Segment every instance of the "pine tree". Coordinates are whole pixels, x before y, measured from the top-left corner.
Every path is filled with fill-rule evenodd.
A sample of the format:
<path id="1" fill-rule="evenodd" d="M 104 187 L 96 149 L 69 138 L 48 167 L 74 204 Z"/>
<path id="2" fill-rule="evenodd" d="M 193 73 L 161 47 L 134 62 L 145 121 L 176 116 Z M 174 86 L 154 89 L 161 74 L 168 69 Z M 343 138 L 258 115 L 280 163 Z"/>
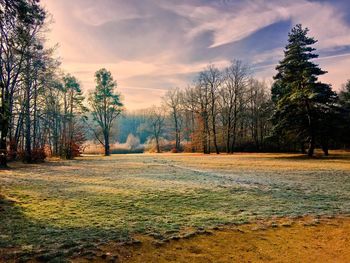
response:
<path id="1" fill-rule="evenodd" d="M 272 88 L 272 98 L 275 104 L 275 112 L 273 117 L 275 132 L 289 136 L 292 134 L 303 146 L 306 141 L 308 144 L 308 155 L 313 156 L 317 141 L 318 139 L 326 155 L 328 152 L 328 142 L 330 134 L 330 127 L 327 126 L 327 121 L 330 117 L 332 112 L 332 108 L 336 99 L 336 95 L 331 89 L 330 85 L 325 84 L 318 81 L 318 76 L 328 73 L 311 61 L 319 56 L 314 53 L 315 49 L 311 46 L 317 42 L 314 38 L 306 36 L 309 30 L 307 28 L 303 29 L 302 25 L 298 24 L 293 28 L 289 34 L 288 43 L 285 49 L 283 59 L 276 68 L 278 72 L 274 78 L 275 82 Z"/>

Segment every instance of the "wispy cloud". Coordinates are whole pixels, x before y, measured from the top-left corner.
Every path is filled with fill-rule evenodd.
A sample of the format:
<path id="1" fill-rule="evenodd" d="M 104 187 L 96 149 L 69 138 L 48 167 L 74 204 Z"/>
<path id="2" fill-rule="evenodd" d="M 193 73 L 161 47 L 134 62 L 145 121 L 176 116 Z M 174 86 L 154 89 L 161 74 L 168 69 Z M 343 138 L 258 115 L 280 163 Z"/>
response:
<path id="1" fill-rule="evenodd" d="M 62 57 L 64 69 L 76 75 L 87 90 L 94 87 L 94 72 L 101 67 L 105 67 L 112 71 L 125 98 L 126 107 L 139 108 L 143 107 L 142 99 L 159 101 L 162 91 L 172 86 L 183 86 L 210 62 L 222 67 L 235 57 L 250 62 L 258 77 L 269 79 L 275 74 L 274 68 L 277 62 L 283 55 L 283 49 L 286 43 L 287 34 L 293 24 L 300 23 L 310 28 L 310 34 L 319 40 L 317 47 L 322 56 L 318 62 L 330 72 L 325 79 L 336 87 L 347 80 L 347 72 L 336 68 L 336 61 L 345 68 L 349 67 L 348 55 L 350 46 L 350 18 L 348 12 L 331 1 L 317 1 L 297 0 L 293 1 L 275 0 L 223 0 L 217 1 L 195 0 L 188 1 L 152 0 L 101 0 L 97 1 L 91 0 L 42 0 L 52 14 L 56 22 L 52 25 L 49 44 L 60 43 L 58 54 Z M 350 8 L 350 3 L 344 3 L 345 6 Z"/>

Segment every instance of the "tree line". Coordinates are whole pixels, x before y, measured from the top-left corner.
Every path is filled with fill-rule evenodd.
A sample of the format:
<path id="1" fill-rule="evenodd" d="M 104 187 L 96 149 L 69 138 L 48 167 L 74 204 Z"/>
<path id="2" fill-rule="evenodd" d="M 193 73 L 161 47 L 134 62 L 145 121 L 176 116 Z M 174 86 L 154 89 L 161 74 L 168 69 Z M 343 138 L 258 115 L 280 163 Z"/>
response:
<path id="1" fill-rule="evenodd" d="M 206 154 L 213 152 L 218 153 L 222 152 L 231 153 L 238 151 L 299 151 L 313 157 L 316 146 L 321 148 L 326 156 L 330 148 L 345 148 L 349 147 L 350 115 L 350 81 L 337 93 L 332 90 L 331 85 L 323 83 L 317 78 L 321 75 L 326 74 L 314 61 L 318 56 L 312 46 L 317 42 L 314 38 L 308 36 L 308 29 L 298 24 L 289 32 L 288 43 L 284 52 L 284 57 L 276 67 L 277 71 L 271 89 L 266 84 L 252 77 L 251 70 L 242 61 L 234 60 L 227 68 L 219 69 L 213 65 L 209 65 L 206 69 L 199 73 L 193 84 L 184 89 L 175 88 L 168 91 L 163 98 L 164 102 L 162 108 L 154 107 L 138 116 L 147 114 L 143 118 L 143 123 L 147 123 L 150 128 L 148 136 L 154 139 L 156 151 L 160 151 L 161 137 L 172 141 L 172 151 L 200 151 Z M 144 133 L 137 129 L 136 134 L 144 137 Z M 143 127 L 142 121 L 138 117 L 139 127 Z M 138 119 L 133 114 L 132 119 Z"/>
<path id="2" fill-rule="evenodd" d="M 130 133 L 139 136 L 141 143 L 149 142 L 153 143 L 157 152 L 161 152 L 167 140 L 167 149 L 176 152 L 185 151 L 211 153 L 246 151 L 300 151 L 312 156 L 316 147 L 321 147 L 327 156 L 329 148 L 349 147 L 350 111 L 350 82 L 348 82 L 338 94 L 332 90 L 330 85 L 320 82 L 318 77 L 326 73 L 315 62 L 317 55 L 313 46 L 317 41 L 308 35 L 308 29 L 296 24 L 289 34 L 288 43 L 284 51 L 284 57 L 276 67 L 277 73 L 271 88 L 265 83 L 254 78 L 251 68 L 242 61 L 234 60 L 227 68 L 220 69 L 211 64 L 198 74 L 193 83 L 182 89 L 178 88 L 170 89 L 163 98 L 163 105 L 159 107 L 155 106 L 135 114 L 122 114 L 124 109 L 117 88 L 117 83 L 108 69 L 100 69 L 95 74 L 96 88 L 85 97 L 78 79 L 71 75 L 61 72 L 59 59 L 54 56 L 55 48 L 46 48 L 45 35 L 47 28 L 47 11 L 42 8 L 38 0 L 0 0 L 0 161 L 0 167 L 6 167 L 8 160 L 20 159 L 29 163 L 43 160 L 48 155 L 70 159 L 80 154 L 87 139 L 93 139 L 104 147 L 105 156 L 110 154 L 110 144 L 115 138 L 113 132 L 118 124 L 120 137 L 127 137 Z"/>

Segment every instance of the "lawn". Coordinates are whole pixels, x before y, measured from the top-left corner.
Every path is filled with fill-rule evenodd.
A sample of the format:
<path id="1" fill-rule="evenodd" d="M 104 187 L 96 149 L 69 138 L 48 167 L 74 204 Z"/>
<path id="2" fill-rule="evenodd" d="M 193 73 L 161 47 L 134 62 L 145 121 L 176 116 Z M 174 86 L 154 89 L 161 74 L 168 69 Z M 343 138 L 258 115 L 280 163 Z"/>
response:
<path id="1" fill-rule="evenodd" d="M 12 164 L 12 169 L 0 172 L 0 254 L 3 259 L 18 258 L 26 259 L 35 256 L 41 261 L 60 260 L 64 257 L 71 256 L 110 241 L 129 241 L 134 234 L 146 234 L 160 240 L 175 236 L 190 229 L 205 229 L 224 224 L 235 223 L 239 224 L 272 217 L 296 217 L 304 215 L 327 215 L 350 214 L 350 153 L 334 152 L 330 157 L 309 159 L 296 154 L 241 154 L 227 155 L 175 154 L 145 154 L 101 156 L 85 156 L 72 161 L 51 160 L 43 164 L 27 165 L 16 163 Z"/>

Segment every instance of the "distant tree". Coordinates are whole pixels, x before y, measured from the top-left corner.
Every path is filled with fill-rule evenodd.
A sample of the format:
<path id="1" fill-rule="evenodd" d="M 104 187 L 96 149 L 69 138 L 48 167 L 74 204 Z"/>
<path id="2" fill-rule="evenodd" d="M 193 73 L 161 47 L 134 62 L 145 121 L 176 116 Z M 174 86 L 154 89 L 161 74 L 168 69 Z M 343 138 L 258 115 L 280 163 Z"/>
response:
<path id="1" fill-rule="evenodd" d="M 163 98 L 164 101 L 167 107 L 170 109 L 171 115 L 173 121 L 175 136 L 175 148 L 178 153 L 181 149 L 181 145 L 180 147 L 181 139 L 182 117 L 182 94 L 178 88 L 176 88 L 168 91 Z"/>
<path id="2" fill-rule="evenodd" d="M 130 133 L 127 138 L 126 142 L 125 143 L 128 147 L 130 150 L 134 150 L 138 148 L 139 146 L 140 148 L 140 139 L 132 134 Z"/>
<path id="3" fill-rule="evenodd" d="M 95 90 L 90 94 L 89 99 L 89 103 L 94 121 L 96 122 L 103 136 L 103 141 L 99 139 L 97 130 L 93 129 L 93 131 L 99 141 L 104 147 L 106 156 L 110 155 L 110 132 L 114 122 L 119 115 L 122 111 L 122 105 L 120 98 L 120 94 L 116 92 L 117 83 L 113 79 L 111 72 L 103 68 L 99 70 L 95 73 L 96 84 L 97 83 Z"/>
<path id="4" fill-rule="evenodd" d="M 348 80 L 346 84 L 345 83 L 339 93 L 339 100 L 343 107 L 344 107 L 350 110 L 350 80 Z"/>
<path id="5" fill-rule="evenodd" d="M 336 98 L 336 94 L 332 91 L 330 86 L 318 81 L 318 76 L 327 73 L 320 69 L 312 60 L 319 56 L 314 53 L 315 49 L 310 46 L 318 42 L 313 38 L 307 36 L 309 29 L 303 29 L 300 23 L 293 28 L 289 34 L 288 43 L 285 50 L 285 57 L 276 68 L 278 72 L 274 78 L 275 82 L 272 88 L 272 96 L 275 106 L 274 122 L 276 131 L 286 133 L 293 133 L 295 137 L 299 140 L 308 142 L 308 155 L 313 156 L 317 138 L 319 138 L 325 153 L 328 154 L 327 137 L 328 125 L 327 120 L 333 104 Z"/>
<path id="6" fill-rule="evenodd" d="M 338 127 L 340 131 L 338 135 L 337 141 L 344 145 L 345 146 L 349 146 L 350 144 L 350 140 L 349 136 L 350 132 L 350 80 L 348 80 L 346 84 L 345 83 L 339 93 L 339 103 L 341 108 L 340 111 L 340 119 L 337 124 L 337 128 Z"/>
<path id="7" fill-rule="evenodd" d="M 165 112 L 164 108 L 154 106 L 147 110 L 146 115 L 145 121 L 146 121 L 143 126 L 142 130 L 148 130 L 150 131 L 152 135 L 152 139 L 154 139 L 156 144 L 156 149 L 157 153 L 161 153 L 160 144 L 160 140 L 162 135 L 164 131 L 165 116 Z"/>

